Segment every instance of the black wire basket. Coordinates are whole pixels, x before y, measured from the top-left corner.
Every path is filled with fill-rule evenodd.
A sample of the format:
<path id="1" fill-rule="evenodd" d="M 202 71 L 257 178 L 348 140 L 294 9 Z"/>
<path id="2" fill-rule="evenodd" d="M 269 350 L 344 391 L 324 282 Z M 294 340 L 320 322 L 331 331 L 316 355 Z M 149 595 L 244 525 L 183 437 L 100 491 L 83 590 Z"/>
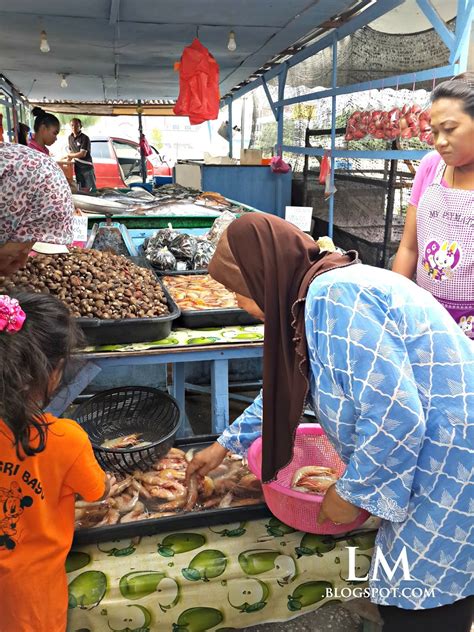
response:
<path id="1" fill-rule="evenodd" d="M 89 436 L 97 459 L 103 469 L 128 474 L 137 469 L 146 470 L 151 468 L 154 462 L 163 457 L 173 445 L 180 421 L 180 411 L 176 400 L 166 393 L 154 388 L 134 386 L 111 389 L 97 394 L 76 409 L 74 417 Z M 139 442 L 146 445 L 123 448 L 102 447 L 103 442 L 137 433 Z"/>

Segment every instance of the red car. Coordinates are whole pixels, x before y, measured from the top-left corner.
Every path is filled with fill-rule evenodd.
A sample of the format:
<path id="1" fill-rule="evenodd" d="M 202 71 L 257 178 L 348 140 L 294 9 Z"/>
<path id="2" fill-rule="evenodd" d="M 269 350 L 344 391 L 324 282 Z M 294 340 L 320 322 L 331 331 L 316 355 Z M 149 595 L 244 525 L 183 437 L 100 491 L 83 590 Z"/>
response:
<path id="1" fill-rule="evenodd" d="M 142 182 L 139 144 L 134 141 L 119 138 L 107 137 L 91 137 L 91 151 L 96 177 L 97 188 L 124 188 L 134 182 Z M 153 154 L 146 158 L 147 177 L 172 175 L 172 170 L 163 160 L 156 148 L 152 147 Z"/>

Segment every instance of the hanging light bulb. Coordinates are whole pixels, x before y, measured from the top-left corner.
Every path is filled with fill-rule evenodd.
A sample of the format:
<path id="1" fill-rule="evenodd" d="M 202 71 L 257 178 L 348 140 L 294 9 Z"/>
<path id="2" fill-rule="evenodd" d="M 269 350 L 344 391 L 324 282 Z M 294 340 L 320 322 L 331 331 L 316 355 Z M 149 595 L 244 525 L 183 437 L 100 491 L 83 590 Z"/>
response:
<path id="1" fill-rule="evenodd" d="M 65 74 L 62 74 L 61 77 L 60 87 L 62 88 L 66 88 L 68 87 L 68 83 Z"/>
<path id="2" fill-rule="evenodd" d="M 236 50 L 237 46 L 236 42 L 235 33 L 232 29 L 229 33 L 229 36 L 227 46 L 228 50 L 232 52 Z"/>
<path id="3" fill-rule="evenodd" d="M 40 34 L 40 50 L 41 52 L 46 53 L 50 52 L 50 47 L 47 39 L 47 35 L 45 30 L 42 30 Z"/>

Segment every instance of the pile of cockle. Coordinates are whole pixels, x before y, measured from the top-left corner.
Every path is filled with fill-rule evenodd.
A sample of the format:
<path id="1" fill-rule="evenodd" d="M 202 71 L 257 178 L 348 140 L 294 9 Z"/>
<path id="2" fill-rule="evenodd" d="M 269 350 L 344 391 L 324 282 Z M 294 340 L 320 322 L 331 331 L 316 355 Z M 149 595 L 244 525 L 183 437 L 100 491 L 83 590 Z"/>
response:
<path id="1" fill-rule="evenodd" d="M 105 500 L 91 503 L 77 500 L 75 512 L 76 529 L 96 527 L 169 516 L 184 512 L 258 504 L 263 502 L 261 483 L 256 476 L 249 472 L 243 460 L 235 455 L 228 455 L 220 465 L 204 477 L 197 474 L 187 477 L 187 466 L 193 455 L 193 449 L 186 452 L 173 447 L 164 458 L 157 461 L 151 470 L 145 472 L 138 470 L 129 475 L 108 473 L 110 488 L 108 496 Z"/>

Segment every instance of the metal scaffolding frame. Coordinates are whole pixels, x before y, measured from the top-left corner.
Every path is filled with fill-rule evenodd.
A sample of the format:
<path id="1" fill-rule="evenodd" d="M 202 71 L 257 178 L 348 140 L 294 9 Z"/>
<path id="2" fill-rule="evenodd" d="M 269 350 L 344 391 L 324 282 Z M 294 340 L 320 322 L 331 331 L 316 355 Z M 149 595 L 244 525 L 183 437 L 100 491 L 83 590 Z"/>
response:
<path id="1" fill-rule="evenodd" d="M 445 66 L 417 72 L 397 75 L 378 80 L 337 87 L 337 45 L 339 41 L 402 4 L 404 0 L 378 0 L 377 2 L 313 44 L 294 54 L 287 60 L 275 66 L 254 80 L 226 97 L 223 102 L 228 108 L 229 125 L 232 129 L 232 106 L 234 101 L 262 85 L 277 123 L 277 143 L 275 147 L 277 153 L 287 152 L 312 156 L 322 156 L 329 152 L 331 163 L 331 190 L 334 184 L 334 167 L 336 158 L 360 158 L 394 160 L 403 159 L 420 160 L 430 150 L 393 150 L 361 151 L 336 149 L 336 116 L 337 96 L 377 88 L 396 87 L 422 81 L 447 78 L 466 70 L 468 58 L 469 38 L 474 17 L 474 2 L 470 0 L 457 0 L 457 15 L 455 32 L 450 31 L 445 23 L 429 0 L 415 0 L 450 53 L 449 64 Z M 331 122 L 331 149 L 326 149 L 287 145 L 283 144 L 284 121 L 283 116 L 284 108 L 293 104 L 319 100 L 331 96 L 332 105 Z M 302 62 L 328 47 L 332 47 L 332 75 L 331 88 L 285 99 L 284 95 L 287 73 L 290 68 Z M 334 209 L 334 192 L 329 196 L 329 218 L 328 235 L 333 237 Z M 270 80 L 278 77 L 278 100 L 273 102 L 267 85 Z M 282 205 L 282 191 L 277 189 L 277 204 Z M 229 141 L 229 155 L 232 156 L 232 139 L 230 134 Z"/>

